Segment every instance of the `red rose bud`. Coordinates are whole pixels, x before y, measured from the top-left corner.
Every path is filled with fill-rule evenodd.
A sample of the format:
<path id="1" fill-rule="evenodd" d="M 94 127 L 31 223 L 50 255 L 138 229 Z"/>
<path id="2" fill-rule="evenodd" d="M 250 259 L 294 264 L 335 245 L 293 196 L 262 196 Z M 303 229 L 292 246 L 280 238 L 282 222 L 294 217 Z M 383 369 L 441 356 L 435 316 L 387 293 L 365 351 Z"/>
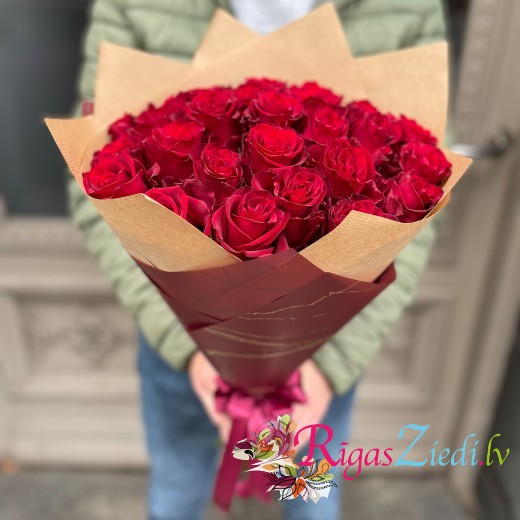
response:
<path id="1" fill-rule="evenodd" d="M 151 104 L 150 104 L 147 109 L 134 119 L 134 126 L 132 131 L 138 135 L 142 139 L 150 136 L 155 129 L 168 125 L 171 121 L 169 112 L 164 104 L 158 108 Z"/>
<path id="2" fill-rule="evenodd" d="M 319 238 L 323 235 L 323 224 L 325 221 L 325 215 L 324 211 L 318 210 L 304 217 L 291 217 L 288 221 L 284 232 L 284 236 L 289 247 L 299 250 L 307 246 L 311 243 Z"/>
<path id="3" fill-rule="evenodd" d="M 442 188 L 432 184 L 419 175 L 413 172 L 402 172 L 390 186 L 385 198 L 379 205 L 383 212 L 395 216 L 400 222 L 413 222 L 422 219 L 440 200 L 443 194 Z"/>
<path id="4" fill-rule="evenodd" d="M 248 106 L 252 99 L 257 97 L 260 92 L 265 91 L 275 91 L 279 92 L 287 88 L 286 84 L 280 81 L 263 78 L 258 79 L 249 79 L 243 84 L 238 87 L 235 92 L 237 98 L 240 106 L 244 107 Z"/>
<path id="5" fill-rule="evenodd" d="M 419 125 L 418 123 L 411 119 L 405 118 L 402 114 L 399 120 L 402 129 L 403 137 L 404 141 L 418 141 L 422 142 L 426 144 L 435 145 L 437 144 L 437 140 L 430 132 Z"/>
<path id="6" fill-rule="evenodd" d="M 111 124 L 108 128 L 108 132 L 114 141 L 119 138 L 128 134 L 134 126 L 134 118 L 129 114 L 125 114 L 125 115 Z"/>
<path id="7" fill-rule="evenodd" d="M 200 91 L 198 88 L 194 90 L 185 92 L 181 92 L 174 96 L 168 97 L 161 108 L 168 114 L 168 118 L 172 121 L 177 120 L 187 120 L 186 107 L 192 100 Z"/>
<path id="8" fill-rule="evenodd" d="M 292 166 L 277 169 L 266 172 L 261 172 L 255 175 L 252 180 L 252 187 L 259 189 L 263 189 L 269 191 L 277 197 L 279 204 L 287 209 L 290 213 L 292 217 L 305 217 L 317 210 L 319 206 L 323 201 L 327 193 L 327 186 L 321 174 L 315 170 L 298 166 Z"/>
<path id="9" fill-rule="evenodd" d="M 344 116 L 344 109 L 339 109 L 326 104 L 319 105 L 310 111 L 305 129 L 301 135 L 320 144 L 326 144 L 335 139 L 346 137 L 349 125 Z"/>
<path id="10" fill-rule="evenodd" d="M 361 145 L 369 150 L 373 157 L 376 166 L 382 165 L 390 159 L 387 157 L 393 153 L 392 146 L 399 142 L 402 136 L 402 129 L 397 119 L 390 115 L 382 114 L 378 112 L 364 111 L 358 117 L 351 122 L 349 134 L 352 137 L 358 139 Z"/>
<path id="11" fill-rule="evenodd" d="M 346 105 L 346 116 L 347 120 L 351 123 L 355 122 L 357 119 L 362 118 L 369 113 L 379 113 L 376 107 L 369 102 L 365 100 L 359 101 L 354 101 Z"/>
<path id="12" fill-rule="evenodd" d="M 294 86 L 289 89 L 290 94 L 306 104 L 309 103 L 325 103 L 336 106 L 341 103 L 342 98 L 330 90 L 321 86 L 314 82 L 307 82 L 300 86 Z"/>
<path id="13" fill-rule="evenodd" d="M 282 127 L 291 126 L 303 116 L 303 106 L 299 100 L 283 92 L 279 92 L 272 90 L 265 90 L 259 92 L 257 97 L 252 99 L 248 109 L 245 113 L 246 117 L 251 121 L 271 124 Z"/>
<path id="14" fill-rule="evenodd" d="M 194 161 L 194 177 L 215 193 L 215 203 L 220 204 L 228 197 L 242 184 L 243 176 L 243 169 L 240 163 L 240 155 L 232 150 L 220 147 L 214 143 L 210 143 L 203 148 L 199 159 Z"/>
<path id="15" fill-rule="evenodd" d="M 289 214 L 278 205 L 275 197 L 266 191 L 252 189 L 248 187 L 242 187 L 229 198 L 225 202 L 212 216 L 212 226 L 215 233 L 215 238 L 218 243 L 227 250 L 243 258 L 253 258 L 271 254 L 275 251 L 278 241 L 288 222 Z"/>
<path id="16" fill-rule="evenodd" d="M 304 140 L 296 131 L 290 128 L 280 128 L 267 124 L 258 124 L 251 129 L 244 140 L 244 154 L 248 163 L 254 172 L 262 171 L 274 168 L 299 164 L 304 161 Z"/>
<path id="17" fill-rule="evenodd" d="M 433 184 L 441 184 L 451 173 L 451 164 L 446 158 L 442 151 L 435 146 L 418 142 L 410 142 L 402 147 L 400 158 L 400 165 L 404 171 L 414 170 L 414 172 Z"/>
<path id="18" fill-rule="evenodd" d="M 353 195 L 346 199 L 341 199 L 334 205 L 329 208 L 327 218 L 327 232 L 330 232 L 338 226 L 346 217 L 349 213 L 353 210 L 378 216 L 383 216 L 383 212 L 375 205 L 374 201 L 363 195 Z"/>
<path id="19" fill-rule="evenodd" d="M 158 162 L 161 171 L 150 180 L 157 186 L 177 184 L 193 175 L 193 164 L 189 155 L 191 150 L 202 143 L 203 127 L 195 122 L 175 122 L 163 127 L 154 129 L 151 136 L 144 140 L 143 144 L 149 163 Z"/>
<path id="20" fill-rule="evenodd" d="M 210 212 L 207 205 L 201 200 L 189 196 L 178 186 L 162 188 L 154 188 L 147 191 L 145 196 L 147 196 L 175 213 L 200 230 L 207 235 L 211 234 Z"/>
<path id="21" fill-rule="evenodd" d="M 117 155 L 101 157 L 96 163 L 92 165 L 91 169 L 83 174 L 83 181 L 85 190 L 88 195 L 94 198 L 101 199 L 118 198 L 144 192 L 148 189 L 146 181 L 147 177 L 152 174 L 157 167 L 155 164 L 148 172 L 142 163 L 131 157 L 127 152 L 123 152 Z"/>
<path id="22" fill-rule="evenodd" d="M 203 201 L 208 207 L 211 213 L 215 205 L 215 196 L 214 192 L 197 179 L 192 178 L 184 181 L 181 186 L 183 191 L 190 197 Z"/>
<path id="23" fill-rule="evenodd" d="M 134 148 L 134 145 L 132 140 L 127 134 L 123 134 L 115 140 L 111 142 L 106 144 L 102 149 L 94 153 L 92 161 L 92 165 L 97 164 L 101 160 L 110 156 L 116 156 L 123 152 L 128 152 Z"/>
<path id="24" fill-rule="evenodd" d="M 323 159 L 324 171 L 328 177 L 331 184 L 333 197 L 343 197 L 361 192 L 366 184 L 375 179 L 376 174 L 373 160 L 369 151 L 365 148 L 359 146 L 355 140 L 341 139 L 337 139 L 330 143 L 325 147 Z"/>
<path id="25" fill-rule="evenodd" d="M 218 143 L 224 145 L 233 137 L 239 135 L 238 124 L 238 103 L 233 90 L 226 88 L 211 88 L 213 89 L 200 90 L 186 107 L 186 113 L 187 117 L 202 124 L 211 135 Z"/>

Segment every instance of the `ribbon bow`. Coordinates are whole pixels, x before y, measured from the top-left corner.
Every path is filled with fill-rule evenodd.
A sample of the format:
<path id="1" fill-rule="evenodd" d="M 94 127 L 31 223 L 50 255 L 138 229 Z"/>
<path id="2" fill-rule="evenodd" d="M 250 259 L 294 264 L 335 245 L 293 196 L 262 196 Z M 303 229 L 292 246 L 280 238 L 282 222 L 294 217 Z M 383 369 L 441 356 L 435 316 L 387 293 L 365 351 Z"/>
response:
<path id="1" fill-rule="evenodd" d="M 289 378 L 284 385 L 271 392 L 256 396 L 251 395 L 238 388 L 234 388 L 219 378 L 218 385 L 215 395 L 217 410 L 228 414 L 232 419 L 232 426 L 223 457 L 217 476 L 214 491 L 214 501 L 223 511 L 228 511 L 235 491 L 242 497 L 255 496 L 264 501 L 269 501 L 265 489 L 265 482 L 259 472 L 248 472 L 245 481 L 238 481 L 243 461 L 231 457 L 235 445 L 240 441 L 246 438 L 262 424 L 277 417 L 290 412 L 292 404 L 296 402 L 305 402 L 305 396 L 301 387 L 299 373 L 295 371 Z"/>

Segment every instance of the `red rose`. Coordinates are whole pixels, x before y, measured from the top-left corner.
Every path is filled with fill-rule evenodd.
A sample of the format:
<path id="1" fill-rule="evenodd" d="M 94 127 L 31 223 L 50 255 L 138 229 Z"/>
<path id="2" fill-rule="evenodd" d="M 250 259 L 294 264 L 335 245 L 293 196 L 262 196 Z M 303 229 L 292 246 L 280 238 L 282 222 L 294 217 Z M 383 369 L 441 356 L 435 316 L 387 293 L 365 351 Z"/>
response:
<path id="1" fill-rule="evenodd" d="M 290 128 L 280 128 L 267 124 L 258 124 L 251 129 L 244 140 L 244 154 L 253 171 L 256 172 L 284 166 L 289 166 L 299 164 L 304 160 L 304 140 L 296 131 Z"/>
<path id="2" fill-rule="evenodd" d="M 291 217 L 288 221 L 284 232 L 284 236 L 289 247 L 299 250 L 308 245 L 318 238 L 321 238 L 323 225 L 325 218 L 325 213 L 321 210 L 317 210 L 305 217 Z"/>
<path id="3" fill-rule="evenodd" d="M 307 120 L 307 123 L 302 135 L 320 144 L 326 144 L 337 138 L 346 137 L 349 125 L 344 116 L 344 110 L 328 105 L 319 105 L 313 110 L 311 110 Z"/>
<path id="4" fill-rule="evenodd" d="M 224 88 L 211 88 L 213 89 L 200 90 L 186 107 L 186 113 L 187 117 L 203 125 L 206 129 L 217 142 L 224 145 L 234 136 L 238 135 L 238 105 L 236 97 L 232 89 Z"/>
<path id="5" fill-rule="evenodd" d="M 242 184 L 243 174 L 243 169 L 240 163 L 240 155 L 232 150 L 220 147 L 213 143 L 209 143 L 204 148 L 201 153 L 199 158 L 194 162 L 194 177 L 215 194 L 215 203 L 220 204 L 228 197 Z"/>
<path id="6" fill-rule="evenodd" d="M 419 175 L 413 172 L 402 172 L 390 185 L 388 192 L 385 194 L 385 198 L 379 205 L 383 212 L 395 216 L 400 222 L 413 222 L 422 219 L 439 201 L 443 194 L 442 188 L 432 184 Z"/>
<path id="7" fill-rule="evenodd" d="M 331 184 L 332 194 L 333 197 L 342 197 L 362 192 L 365 186 L 375 179 L 376 175 L 374 164 L 370 152 L 365 148 L 359 146 L 355 140 L 343 139 L 337 139 L 326 145 L 322 155 L 323 169 Z M 315 149 L 319 147 L 310 147 Z"/>
<path id="8" fill-rule="evenodd" d="M 186 107 L 192 100 L 200 91 L 199 89 L 195 89 L 190 91 L 185 92 L 181 92 L 174 96 L 168 97 L 162 106 L 162 109 L 167 113 L 171 121 L 178 120 L 187 120 Z"/>
<path id="9" fill-rule="evenodd" d="M 203 201 L 208 207 L 211 213 L 213 210 L 215 203 L 215 195 L 214 191 L 210 190 L 200 181 L 194 178 L 192 178 L 184 181 L 181 186 L 183 191 L 190 197 Z"/>
<path id="10" fill-rule="evenodd" d="M 156 129 L 165 126 L 171 122 L 170 114 L 167 108 L 164 104 L 159 107 L 155 107 L 154 105 L 150 104 L 147 109 L 137 116 L 134 120 L 134 126 L 133 131 L 141 138 L 145 138 L 151 135 L 155 128 Z"/>
<path id="11" fill-rule="evenodd" d="M 202 144 L 203 127 L 195 122 L 180 122 L 176 121 L 164 127 L 154 129 L 151 136 L 143 141 L 145 152 L 150 163 L 158 162 L 161 171 L 151 179 L 156 186 L 177 184 L 193 175 L 193 164 L 190 158 L 190 151 L 196 146 Z"/>
<path id="12" fill-rule="evenodd" d="M 358 117 L 351 121 L 349 135 L 359 140 L 360 144 L 369 150 L 373 157 L 376 166 L 383 166 L 393 152 L 392 146 L 400 141 L 402 134 L 402 129 L 397 119 L 390 115 L 382 114 L 378 112 L 364 111 Z"/>
<path id="13" fill-rule="evenodd" d="M 410 142 L 402 147 L 400 158 L 400 165 L 403 170 L 408 171 L 412 170 L 432 184 L 441 184 L 451 173 L 451 164 L 446 158 L 442 151 L 435 146 L 418 142 Z"/>
<path id="14" fill-rule="evenodd" d="M 146 179 L 157 171 L 159 166 L 155 165 L 147 171 L 142 163 L 136 159 L 132 158 L 128 153 L 124 152 L 117 155 L 101 157 L 96 163 L 92 165 L 91 169 L 83 174 L 83 181 L 86 193 L 93 198 L 102 199 L 117 198 L 144 192 L 148 189 Z"/>
<path id="15" fill-rule="evenodd" d="M 133 140 L 127 134 L 123 134 L 112 142 L 106 144 L 103 148 L 95 153 L 92 160 L 92 165 L 94 165 L 104 158 L 108 156 L 114 156 L 119 154 L 123 152 L 128 152 L 134 148 Z"/>
<path id="16" fill-rule="evenodd" d="M 123 136 L 127 135 L 134 126 L 134 118 L 130 114 L 126 114 L 120 118 L 112 123 L 108 128 L 108 132 L 112 139 L 116 140 Z"/>
<path id="17" fill-rule="evenodd" d="M 169 209 L 202 231 L 205 235 L 210 235 L 211 230 L 210 219 L 210 213 L 206 204 L 202 201 L 189 196 L 178 186 L 162 188 L 154 188 L 147 191 L 145 195 Z"/>
<path id="18" fill-rule="evenodd" d="M 258 79 L 249 79 L 243 84 L 238 87 L 235 92 L 237 98 L 240 106 L 244 107 L 248 106 L 252 99 L 257 97 L 260 92 L 269 90 L 281 92 L 287 88 L 286 84 L 280 81 L 263 78 Z"/>
<path id="19" fill-rule="evenodd" d="M 428 144 L 433 145 L 437 145 L 437 140 L 430 132 L 419 125 L 418 123 L 411 119 L 406 118 L 402 114 L 399 120 L 402 130 L 404 141 L 419 141 Z"/>
<path id="20" fill-rule="evenodd" d="M 329 208 L 327 218 L 327 232 L 330 232 L 338 226 L 346 217 L 349 213 L 353 210 L 378 216 L 383 216 L 383 212 L 379 209 L 371 199 L 362 195 L 353 195 L 346 199 L 341 199 L 334 205 Z"/>
<path id="21" fill-rule="evenodd" d="M 246 117 L 254 122 L 267 123 L 282 127 L 291 126 L 303 116 L 303 107 L 300 101 L 284 92 L 279 92 L 272 90 L 265 90 L 259 92 L 257 97 L 252 99 L 246 113 Z"/>
<path id="22" fill-rule="evenodd" d="M 369 102 L 365 100 L 359 101 L 353 101 L 346 105 L 346 116 L 347 120 L 351 123 L 355 122 L 357 119 L 362 118 L 367 114 L 372 113 L 379 113 L 376 107 Z"/>
<path id="23" fill-rule="evenodd" d="M 289 246 L 298 249 L 309 243 L 319 232 L 325 219 L 324 212 L 319 210 L 319 206 L 323 201 L 327 193 L 327 186 L 321 174 L 315 170 L 298 166 L 275 169 L 267 172 L 261 172 L 255 175 L 252 180 L 253 188 L 264 189 L 274 194 L 280 206 L 286 208 L 290 215 L 284 233 L 286 239 Z"/>
<path id="24" fill-rule="evenodd" d="M 331 105 L 340 105 L 342 98 L 330 90 L 321 86 L 314 82 L 307 82 L 300 86 L 294 86 L 289 89 L 290 94 L 306 104 L 315 102 L 324 103 Z"/>
<path id="25" fill-rule="evenodd" d="M 216 241 L 229 251 L 244 258 L 253 258 L 271 254 L 282 244 L 287 248 L 285 241 L 280 240 L 290 215 L 279 206 L 274 196 L 263 190 L 257 190 L 247 187 L 243 187 L 236 192 L 213 214 L 212 221 Z"/>
<path id="26" fill-rule="evenodd" d="M 323 201 L 327 193 L 327 187 L 322 175 L 315 170 L 298 166 L 294 166 L 276 169 L 268 172 L 261 172 L 255 175 L 252 180 L 252 188 L 268 190 L 278 198 L 279 204 L 286 208 L 292 217 L 304 217 L 314 212 Z"/>

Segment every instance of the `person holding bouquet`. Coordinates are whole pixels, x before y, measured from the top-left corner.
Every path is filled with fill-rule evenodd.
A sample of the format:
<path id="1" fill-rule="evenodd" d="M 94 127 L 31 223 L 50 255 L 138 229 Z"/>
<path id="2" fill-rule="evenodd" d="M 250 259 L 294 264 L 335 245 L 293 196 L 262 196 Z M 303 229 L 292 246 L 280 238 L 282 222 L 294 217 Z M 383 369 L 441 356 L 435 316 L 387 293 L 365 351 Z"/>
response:
<path id="1" fill-rule="evenodd" d="M 74 180 L 69 183 L 70 206 L 72 215 L 85 237 L 86 244 L 111 282 L 119 299 L 135 318 L 139 331 L 139 369 L 141 378 L 143 415 L 151 464 L 149 511 L 151 520 L 201 519 L 211 495 L 217 462 L 216 439 L 226 440 L 231 426 L 230 417 L 217 411 L 214 396 L 217 373 L 203 354 L 195 349 L 195 344 L 154 286 L 137 266 Z M 345 326 L 310 359 L 300 366 L 302 387 L 306 394 L 306 402 L 294 404 L 292 418 L 299 426 L 324 422 L 333 428 L 336 445 L 329 444 L 330 451 L 339 450 L 339 442 L 348 440 L 356 384 L 375 355 L 384 339 L 411 300 L 434 239 L 434 230 L 430 224 L 395 260 L 397 280 Z M 225 8 L 253 30 L 265 34 L 306 14 L 323 2 L 310 0 L 203 0 L 191 3 L 180 0 L 137 2 L 126 0 L 97 0 L 93 5 L 84 45 L 85 59 L 79 81 L 79 100 L 93 99 L 95 74 L 99 43 L 106 41 L 180 59 L 189 59 L 196 49 L 216 8 Z M 435 41 L 444 36 L 444 23 L 439 0 L 393 0 L 387 3 L 382 0 L 336 0 L 336 5 L 352 49 L 356 55 L 372 54 Z M 332 492 L 328 499 L 298 508 L 285 508 L 285 518 L 341 518 L 340 493 Z"/>

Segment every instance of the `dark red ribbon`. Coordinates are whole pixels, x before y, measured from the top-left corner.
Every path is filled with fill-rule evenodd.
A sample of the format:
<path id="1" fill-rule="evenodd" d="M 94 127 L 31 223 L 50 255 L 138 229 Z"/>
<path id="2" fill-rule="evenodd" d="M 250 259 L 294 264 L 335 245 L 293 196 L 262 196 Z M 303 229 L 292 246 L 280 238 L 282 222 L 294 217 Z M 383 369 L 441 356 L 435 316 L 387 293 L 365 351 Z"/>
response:
<path id="1" fill-rule="evenodd" d="M 233 458 L 233 449 L 238 442 L 246 438 L 250 438 L 259 426 L 270 420 L 276 421 L 277 417 L 290 412 L 292 404 L 298 402 L 305 402 L 305 396 L 300 384 L 299 372 L 294 372 L 283 386 L 274 391 L 258 396 L 250 395 L 239 389 L 232 387 L 220 378 L 215 396 L 217 411 L 229 414 L 232 419 L 232 427 L 217 476 L 214 491 L 214 501 L 223 511 L 228 511 L 235 493 L 243 497 L 254 496 L 265 501 L 269 500 L 266 490 L 265 481 L 259 472 L 247 472 L 245 480 L 239 481 L 243 461 Z"/>

